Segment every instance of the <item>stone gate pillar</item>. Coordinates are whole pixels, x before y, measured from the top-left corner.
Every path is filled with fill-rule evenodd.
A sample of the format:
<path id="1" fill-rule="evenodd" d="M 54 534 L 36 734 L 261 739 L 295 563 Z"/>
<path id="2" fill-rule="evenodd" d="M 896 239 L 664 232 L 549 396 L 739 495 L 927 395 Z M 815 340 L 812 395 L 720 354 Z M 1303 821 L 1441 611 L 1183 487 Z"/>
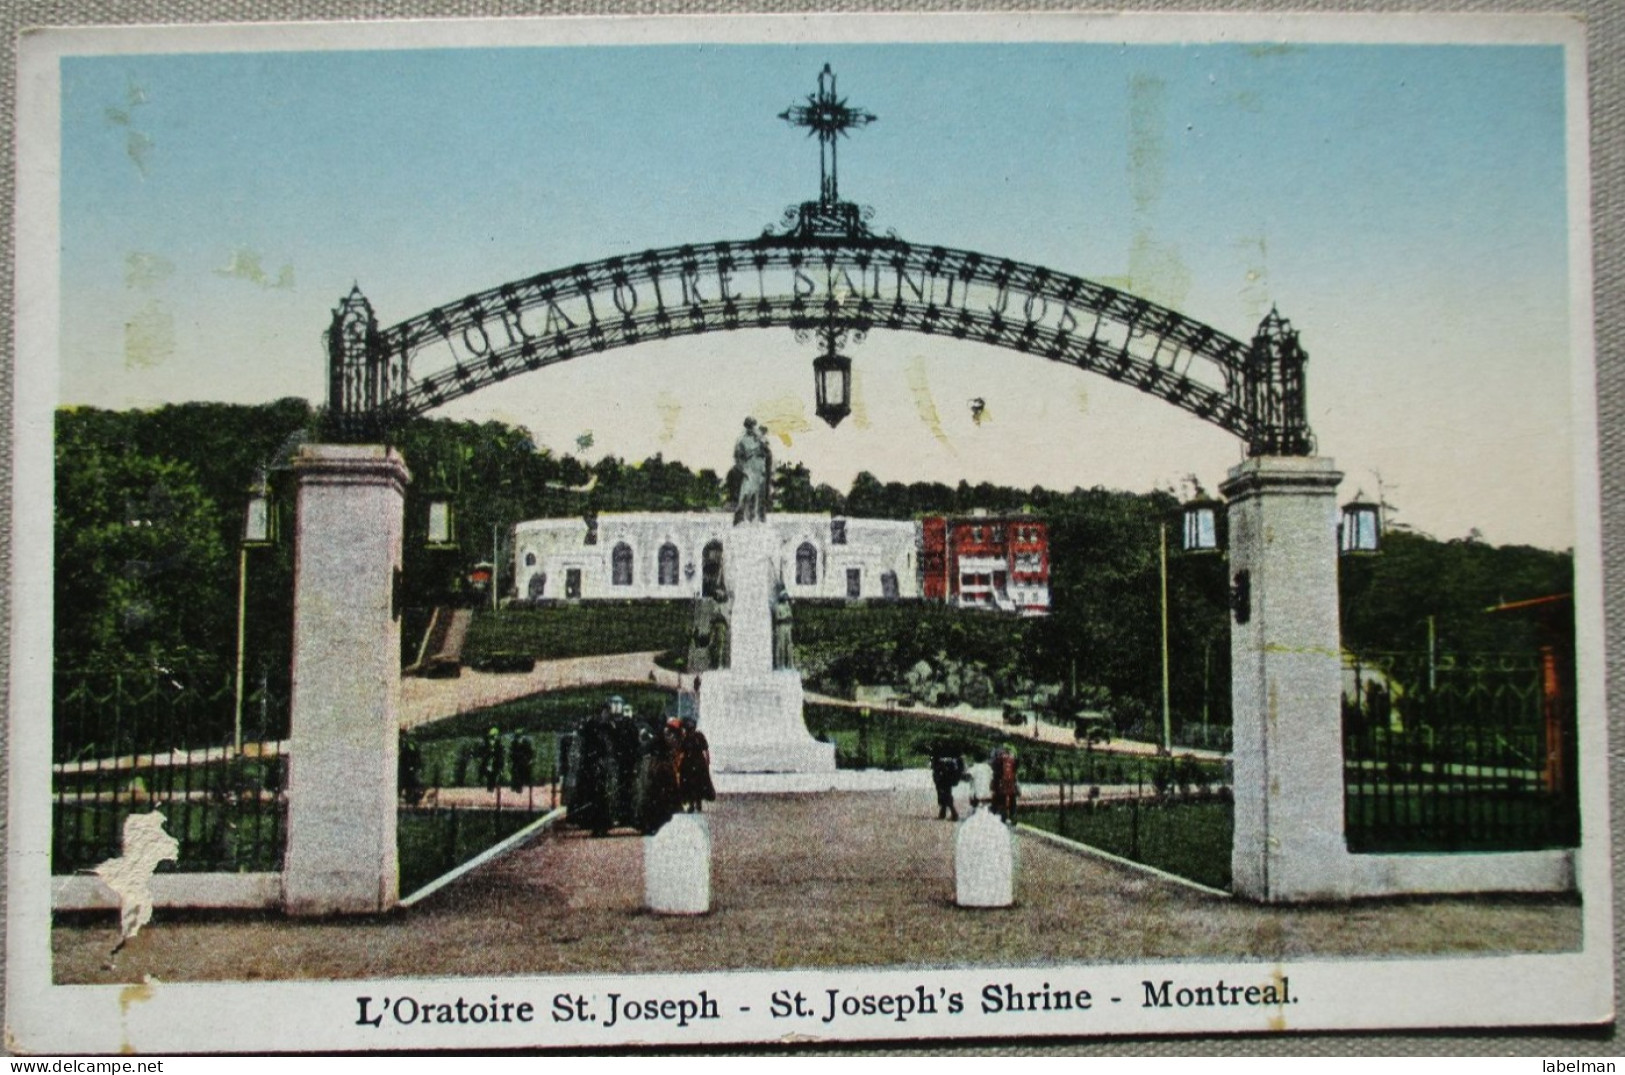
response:
<path id="1" fill-rule="evenodd" d="M 1233 889 L 1239 896 L 1271 902 L 1338 897 L 1347 889 L 1341 730 L 1341 676 L 1335 492 L 1341 476 L 1330 459 L 1307 457 L 1258 457 L 1234 467 L 1220 489 L 1227 498 L 1232 599 L 1233 788 L 1235 824 L 1232 855 Z"/>
<path id="2" fill-rule="evenodd" d="M 399 454 L 381 446 L 305 445 L 293 463 L 298 485 L 286 855 L 283 875 L 285 908 L 291 914 L 370 913 L 391 909 L 397 902 L 396 809 L 398 706 L 400 687 L 400 626 L 395 607 L 395 575 L 401 564 L 404 491 L 410 476 Z"/>

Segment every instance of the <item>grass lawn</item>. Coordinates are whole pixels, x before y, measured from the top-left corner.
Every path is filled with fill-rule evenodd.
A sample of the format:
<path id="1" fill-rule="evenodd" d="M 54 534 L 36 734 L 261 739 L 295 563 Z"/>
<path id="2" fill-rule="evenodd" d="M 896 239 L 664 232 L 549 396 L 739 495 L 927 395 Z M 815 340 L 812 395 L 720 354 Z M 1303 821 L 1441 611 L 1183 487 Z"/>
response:
<path id="1" fill-rule="evenodd" d="M 476 609 L 464 647 L 465 663 L 500 653 L 520 653 L 544 659 L 645 651 L 686 651 L 692 626 L 692 600 L 652 600 L 598 601 L 490 611 Z M 819 657 L 826 652 L 873 655 L 893 649 L 901 637 L 929 638 L 934 646 L 952 642 L 956 651 L 976 652 L 996 665 L 1005 661 L 1032 629 L 1032 622 L 914 602 L 872 605 L 798 601 L 795 627 L 797 651 L 804 657 Z"/>
<path id="2" fill-rule="evenodd" d="M 573 657 L 686 648 L 691 626 L 692 602 L 651 600 L 554 605 L 542 608 L 506 609 L 498 612 L 476 611 L 463 650 L 465 664 L 501 653 L 521 653 L 543 660 Z"/>
<path id="3" fill-rule="evenodd" d="M 1019 810 L 1019 821 L 1108 852 L 1221 890 L 1230 888 L 1233 809 L 1229 802 L 1214 801 L 1100 805 L 1096 807 L 1040 808 Z"/>
<path id="4" fill-rule="evenodd" d="M 397 843 L 399 866 L 399 892 L 405 897 L 528 825 L 542 814 L 516 811 L 425 809 L 402 809 L 398 815 Z"/>
<path id="5" fill-rule="evenodd" d="M 836 743 L 838 767 L 899 769 L 928 767 L 935 744 L 940 742 L 961 753 L 970 764 L 985 759 L 1005 736 L 998 729 L 968 724 L 907 709 L 873 708 L 866 718 L 859 709 L 808 702 L 804 711 L 807 728 L 816 736 Z M 1017 753 L 1020 780 L 1031 783 L 1110 784 L 1154 784 L 1154 775 L 1160 759 L 1096 752 L 1092 757 L 1082 749 L 1032 741 L 1014 729 L 1007 739 Z M 1186 762 L 1206 773 L 1210 784 L 1223 783 L 1222 762 Z"/>
<path id="6" fill-rule="evenodd" d="M 1578 846 L 1579 838 L 1578 816 L 1572 799 L 1530 791 L 1514 792 L 1482 788 L 1469 791 L 1403 786 L 1384 791 L 1374 788 L 1348 787 L 1345 791 L 1345 811 L 1350 852 L 1359 853 L 1472 852 L 1537 850 Z"/>
<path id="7" fill-rule="evenodd" d="M 804 707 L 805 724 L 814 736 L 836 743 L 839 768 L 907 769 L 928 767 L 937 744 L 962 754 L 970 764 L 986 758 L 1001 737 L 998 731 L 903 709 L 872 709 L 866 717 L 859 709 L 809 702 Z M 1042 744 L 1016 742 L 1016 750 L 1031 779 L 1038 780 L 1040 767 L 1059 764 L 1066 751 Z"/>

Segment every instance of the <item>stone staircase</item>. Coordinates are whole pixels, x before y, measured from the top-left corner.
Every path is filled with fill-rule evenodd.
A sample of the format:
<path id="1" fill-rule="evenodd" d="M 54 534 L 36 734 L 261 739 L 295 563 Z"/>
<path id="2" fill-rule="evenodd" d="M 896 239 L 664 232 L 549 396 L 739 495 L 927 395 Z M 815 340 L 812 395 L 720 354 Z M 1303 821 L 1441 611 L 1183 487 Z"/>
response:
<path id="1" fill-rule="evenodd" d="M 436 608 L 432 615 L 415 663 L 404 670 L 404 674 L 435 678 L 453 678 L 461 674 L 462 653 L 472 618 L 472 610 L 442 606 Z"/>

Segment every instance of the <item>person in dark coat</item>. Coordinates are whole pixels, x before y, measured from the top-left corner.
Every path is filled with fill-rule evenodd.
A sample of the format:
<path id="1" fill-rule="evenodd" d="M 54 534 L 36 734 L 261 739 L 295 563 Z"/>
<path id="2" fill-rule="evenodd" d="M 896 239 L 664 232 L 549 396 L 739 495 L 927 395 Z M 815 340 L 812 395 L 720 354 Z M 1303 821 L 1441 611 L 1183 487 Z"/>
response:
<path id="1" fill-rule="evenodd" d="M 681 804 L 673 745 L 664 727 L 656 722 L 640 724 L 639 826 L 646 835 L 652 835 L 681 809 Z"/>
<path id="2" fill-rule="evenodd" d="M 950 818 L 956 822 L 959 818 L 954 800 L 954 792 L 957 786 L 967 775 L 962 757 L 940 748 L 934 755 L 931 764 L 933 782 L 936 789 L 939 811 L 938 820 Z"/>
<path id="3" fill-rule="evenodd" d="M 421 760 L 420 749 L 416 740 L 403 734 L 400 738 L 398 753 L 398 790 L 400 794 L 409 805 L 416 805 L 422 797 L 423 791 L 421 780 Z"/>
<path id="4" fill-rule="evenodd" d="M 1015 751 L 1007 744 L 1000 744 L 993 752 L 990 759 L 992 774 L 992 798 L 994 810 L 1006 824 L 1015 824 L 1016 801 L 1019 795 Z"/>
<path id="5" fill-rule="evenodd" d="M 486 789 L 495 792 L 500 784 L 503 767 L 504 753 L 499 730 L 493 726 L 488 731 L 481 760 Z"/>
<path id="6" fill-rule="evenodd" d="M 616 824 L 638 826 L 640 809 L 642 755 L 639 725 L 633 709 L 618 698 L 612 699 L 614 708 L 609 719 L 609 730 L 617 772 L 615 794 L 609 799 Z"/>
<path id="7" fill-rule="evenodd" d="M 698 729 L 693 718 L 685 718 L 680 723 L 676 757 L 679 789 L 682 801 L 687 811 L 694 813 L 703 812 L 703 802 L 715 800 L 716 795 L 710 772 L 709 740 Z"/>
<path id="8" fill-rule="evenodd" d="M 534 748 L 527 735 L 520 733 L 514 736 L 509 751 L 510 773 L 510 788 L 515 792 L 520 792 L 531 783 L 534 758 Z"/>
<path id="9" fill-rule="evenodd" d="M 606 835 L 615 824 L 617 809 L 622 797 L 621 767 L 618 760 L 612 716 L 606 710 L 588 719 L 580 727 L 576 804 L 571 806 L 572 818 L 596 836 Z"/>

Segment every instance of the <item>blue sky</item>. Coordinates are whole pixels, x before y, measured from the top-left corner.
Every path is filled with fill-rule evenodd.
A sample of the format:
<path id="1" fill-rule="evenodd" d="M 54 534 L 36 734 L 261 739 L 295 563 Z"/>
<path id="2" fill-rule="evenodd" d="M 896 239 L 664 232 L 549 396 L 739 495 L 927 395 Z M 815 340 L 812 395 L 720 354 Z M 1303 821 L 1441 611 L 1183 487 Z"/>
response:
<path id="1" fill-rule="evenodd" d="M 1245 339 L 1274 302 L 1300 329 L 1309 354 L 1310 413 L 1322 449 L 1349 473 L 1344 494 L 1383 486 L 1401 521 L 1447 538 L 1478 526 L 1489 540 L 1564 547 L 1574 542 L 1563 52 L 1554 46 L 1297 45 L 1293 46 L 1064 44 L 715 45 L 87 56 L 62 61 L 62 402 L 136 407 L 194 398 L 249 402 L 325 391 L 321 335 L 333 304 L 358 282 L 386 325 L 508 279 L 645 247 L 751 236 L 817 190 L 817 145 L 776 118 L 832 63 L 843 95 L 880 119 L 841 144 L 841 194 L 875 209 L 874 225 L 911 241 L 980 250 L 1123 286 Z M 1150 489 L 1195 472 L 1211 488 L 1240 455 L 1234 439 L 1162 403 L 1098 378 L 987 347 L 877 332 L 853 348 L 859 408 L 837 431 L 811 420 L 810 348 L 771 330 L 659 343 L 574 362 L 482 391 L 440 413 L 515 421 L 561 452 L 590 430 L 595 449 L 722 467 L 739 417 L 758 412 L 791 438 L 778 452 L 842 487 L 863 467 L 889 478 Z M 973 424 L 966 403 L 985 398 L 988 420 Z"/>

